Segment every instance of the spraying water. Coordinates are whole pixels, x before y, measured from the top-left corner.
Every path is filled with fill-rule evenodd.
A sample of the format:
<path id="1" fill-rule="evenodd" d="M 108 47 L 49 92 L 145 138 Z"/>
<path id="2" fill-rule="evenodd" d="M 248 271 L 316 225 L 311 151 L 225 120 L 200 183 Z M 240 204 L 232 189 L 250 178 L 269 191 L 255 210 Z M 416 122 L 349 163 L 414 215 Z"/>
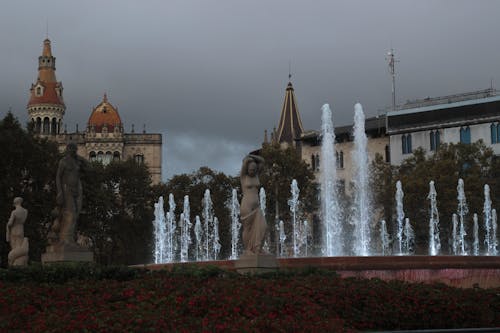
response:
<path id="1" fill-rule="evenodd" d="M 286 236 L 284 228 L 284 224 L 282 220 L 280 220 L 279 223 L 279 234 L 280 252 L 280 256 L 283 257 L 284 257 L 285 253 L 285 244 Z"/>
<path id="2" fill-rule="evenodd" d="M 166 232 L 165 219 L 163 205 L 163 198 L 164 197 L 160 196 L 158 202 L 154 204 L 154 213 L 155 219 L 153 222 L 155 239 L 154 262 L 157 263 L 163 263 L 165 259 L 164 257 L 165 249 L 165 240 Z"/>
<path id="3" fill-rule="evenodd" d="M 405 213 L 404 215 L 403 205 L 404 191 L 403 193 L 401 181 L 398 180 L 396 184 L 396 192 L 395 196 L 396 204 L 397 230 L 397 236 L 396 234 L 398 244 L 398 248 L 399 254 L 403 254 L 403 224 Z"/>
<path id="4" fill-rule="evenodd" d="M 457 244 L 460 255 L 467 255 L 466 249 L 465 236 L 466 236 L 465 227 L 465 218 L 468 213 L 468 207 L 466 202 L 466 198 L 464 188 L 464 184 L 463 179 L 459 178 L 457 188 L 458 195 L 457 197 L 458 201 L 457 216 L 458 214 L 460 228 L 458 238 L 458 244 Z"/>
<path id="5" fill-rule="evenodd" d="M 204 222 L 204 256 L 204 260 L 211 260 L 211 255 L 213 252 L 214 237 L 213 230 L 214 219 L 213 206 L 212 201 L 210 195 L 210 190 L 206 189 L 204 194 L 203 203 L 202 201 L 203 210 L 202 214 Z"/>
<path id="6" fill-rule="evenodd" d="M 490 189 L 488 184 L 484 184 L 484 196 L 483 215 L 485 230 L 485 238 L 486 252 L 489 253 L 491 249 L 492 245 L 492 215 L 491 208 Z"/>
<path id="7" fill-rule="evenodd" d="M 184 206 L 183 212 L 181 215 L 181 249 L 180 258 L 181 262 L 187 262 L 189 259 L 189 247 L 191 243 L 191 237 L 190 232 L 191 228 L 190 215 L 190 211 L 189 196 L 185 194 L 184 199 Z"/>
<path id="8" fill-rule="evenodd" d="M 390 238 L 387 229 L 385 220 L 381 220 L 380 225 L 380 237 L 381 241 L 382 255 L 386 255 L 390 254 Z"/>
<path id="9" fill-rule="evenodd" d="M 361 104 L 355 104 L 354 127 L 354 150 L 352 155 L 354 170 L 354 176 L 353 178 L 355 191 L 354 194 L 354 205 L 353 218 L 355 243 L 354 244 L 354 253 L 357 255 L 368 256 L 370 252 L 370 218 L 371 209 L 369 185 L 369 163 L 367 149 L 367 137 L 365 131 L 365 116 Z"/>
<path id="10" fill-rule="evenodd" d="M 322 181 L 321 181 L 323 229 L 323 254 L 327 256 L 337 256 L 343 254 L 342 241 L 342 218 L 337 195 L 337 188 L 336 161 L 334 145 L 335 141 L 335 136 L 331 110 L 328 104 L 322 106 L 322 142 L 321 151 L 324 162 L 322 164 L 321 173 Z"/>
<path id="11" fill-rule="evenodd" d="M 479 254 L 479 234 L 478 229 L 479 231 L 478 222 L 478 215 L 475 213 L 474 212 L 473 219 L 473 239 L 474 237 L 473 244 L 473 255 L 478 256 Z"/>
<path id="12" fill-rule="evenodd" d="M 498 248 L 497 229 L 497 216 L 496 209 L 492 209 L 492 222 L 491 243 L 491 247 L 489 251 L 488 252 L 489 255 L 494 255 L 494 256 L 498 255 Z"/>
<path id="13" fill-rule="evenodd" d="M 403 247 L 405 254 L 410 254 L 413 252 L 414 240 L 414 231 L 411 225 L 409 218 L 405 218 L 404 232 L 404 236 Z"/>
<path id="14" fill-rule="evenodd" d="M 427 198 L 430 200 L 430 209 L 429 232 L 429 254 L 434 256 L 439 254 L 441 246 L 439 234 L 439 215 L 437 207 L 437 193 L 435 189 L 434 181 L 429 181 L 429 193 Z"/>
<path id="15" fill-rule="evenodd" d="M 176 230 L 176 225 L 175 210 L 176 206 L 173 194 L 171 192 L 169 195 L 169 211 L 167 212 L 166 235 L 166 262 L 172 262 L 175 260 L 176 240 L 175 236 Z"/>
<path id="16" fill-rule="evenodd" d="M 458 230 L 457 232 L 458 226 L 458 219 L 457 214 L 453 213 L 452 218 L 452 251 L 454 255 L 457 255 L 458 253 Z"/>
<path id="17" fill-rule="evenodd" d="M 301 247 L 305 248 L 302 254 L 307 257 L 308 255 L 308 241 L 309 229 L 309 225 L 307 220 L 304 220 L 302 225 L 301 238 Z"/>
<path id="18" fill-rule="evenodd" d="M 298 216 L 299 196 L 300 191 L 297 184 L 297 180 L 293 179 L 291 185 L 291 198 L 287 201 L 290 209 L 292 220 L 292 229 L 293 253 L 293 257 L 298 257 L 300 252 L 299 243 L 300 233 L 298 223 L 299 225 Z"/>
<path id="19" fill-rule="evenodd" d="M 266 206 L 266 194 L 265 190 L 262 186 L 259 191 L 259 204 L 263 215 L 266 216 L 266 211 L 267 207 Z M 270 234 L 267 229 L 266 231 L 264 241 L 262 248 L 262 249 L 265 253 L 269 253 L 270 249 Z"/>
<path id="20" fill-rule="evenodd" d="M 213 235 L 214 233 L 213 240 L 213 246 L 212 244 L 213 252 L 213 260 L 217 260 L 219 252 L 220 252 L 221 246 L 219 238 L 219 223 L 218 218 L 214 216 L 213 223 Z"/>
<path id="21" fill-rule="evenodd" d="M 241 224 L 239 220 L 240 210 L 240 205 L 238 201 L 237 194 L 237 190 L 233 188 L 230 208 L 231 214 L 231 254 L 230 259 L 237 259 L 239 250 L 239 236 L 240 232 Z"/>
<path id="22" fill-rule="evenodd" d="M 200 217 L 196 214 L 195 221 L 195 225 L 194 229 L 196 245 L 195 243 L 195 250 L 196 248 L 195 255 L 196 261 L 201 261 L 204 252 L 203 251 L 203 229 L 201 224 Z"/>

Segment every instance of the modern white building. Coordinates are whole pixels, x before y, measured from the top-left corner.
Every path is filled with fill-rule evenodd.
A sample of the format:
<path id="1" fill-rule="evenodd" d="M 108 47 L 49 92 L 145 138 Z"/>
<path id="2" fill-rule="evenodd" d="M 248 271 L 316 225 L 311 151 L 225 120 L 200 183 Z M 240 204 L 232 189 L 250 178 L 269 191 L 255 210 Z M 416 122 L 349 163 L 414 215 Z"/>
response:
<path id="1" fill-rule="evenodd" d="M 430 155 L 438 148 L 441 143 L 470 143 L 482 140 L 487 146 L 491 147 L 496 155 L 500 155 L 500 93 L 493 89 L 479 91 L 455 95 L 412 101 L 386 113 L 386 131 L 390 141 L 390 160 L 392 165 L 399 165 L 405 159 L 411 156 L 414 150 L 421 147 Z"/>

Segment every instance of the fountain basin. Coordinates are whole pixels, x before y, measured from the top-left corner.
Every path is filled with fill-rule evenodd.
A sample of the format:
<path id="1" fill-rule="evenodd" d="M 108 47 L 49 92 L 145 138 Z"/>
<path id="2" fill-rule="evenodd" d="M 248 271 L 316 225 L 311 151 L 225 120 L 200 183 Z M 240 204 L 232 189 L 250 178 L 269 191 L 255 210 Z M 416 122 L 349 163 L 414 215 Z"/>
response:
<path id="1" fill-rule="evenodd" d="M 428 283 L 443 283 L 450 286 L 464 288 L 478 287 L 483 288 L 500 288 L 500 257 L 496 256 L 416 256 L 372 256 L 362 257 L 358 256 L 328 257 L 286 258 L 277 258 L 278 264 L 281 269 L 315 267 L 335 270 L 341 277 L 378 278 L 386 281 L 391 280 L 402 280 L 407 282 Z M 223 269 L 235 270 L 235 260 L 219 260 L 213 261 L 161 264 L 150 264 L 138 266 L 152 270 L 166 269 L 170 270 L 173 266 L 195 264 L 201 266 L 217 266 Z"/>

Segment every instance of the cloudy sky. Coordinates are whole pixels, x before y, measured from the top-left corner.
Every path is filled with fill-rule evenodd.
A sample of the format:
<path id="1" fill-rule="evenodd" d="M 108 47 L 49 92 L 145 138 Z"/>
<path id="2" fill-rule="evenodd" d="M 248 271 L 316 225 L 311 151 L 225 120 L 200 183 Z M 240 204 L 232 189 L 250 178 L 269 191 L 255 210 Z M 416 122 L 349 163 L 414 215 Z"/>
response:
<path id="1" fill-rule="evenodd" d="M 367 116 L 373 116 L 391 104 L 391 84 L 386 58 L 387 50 L 394 48 L 397 58 L 397 101 L 458 93 L 500 85 L 500 1 L 387 1 L 213 0 L 111 1 L 97 0 L 75 1 L 19 1 L 3 1 L 0 11 L 0 118 L 10 109 L 23 122 L 27 121 L 26 105 L 30 86 L 37 76 L 37 62 L 47 30 L 57 62 L 57 78 L 63 82 L 66 107 L 65 121 L 69 130 L 84 129 L 93 106 L 98 105 L 105 90 L 111 103 L 117 106 L 128 132 L 134 123 L 136 129 L 163 133 L 163 180 L 179 173 L 191 172 L 204 165 L 236 176 L 243 156 L 260 145 L 265 128 L 271 130 L 278 122 L 291 63 L 294 87 L 303 124 L 306 129 L 320 129 L 320 107 L 328 102 L 333 110 L 335 125 L 352 124 L 353 104 L 361 102 Z"/>

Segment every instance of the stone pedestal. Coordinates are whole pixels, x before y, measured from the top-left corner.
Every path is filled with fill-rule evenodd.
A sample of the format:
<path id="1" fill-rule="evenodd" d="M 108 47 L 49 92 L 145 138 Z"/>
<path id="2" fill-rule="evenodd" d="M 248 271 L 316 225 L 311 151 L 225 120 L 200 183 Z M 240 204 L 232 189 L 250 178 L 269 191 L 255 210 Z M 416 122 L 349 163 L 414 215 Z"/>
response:
<path id="1" fill-rule="evenodd" d="M 235 261 L 235 268 L 238 273 L 243 274 L 257 274 L 275 271 L 278 269 L 278 264 L 275 256 L 270 254 L 243 254 L 239 259 Z"/>
<path id="2" fill-rule="evenodd" d="M 93 253 L 86 248 L 80 246 L 76 244 L 64 244 L 62 245 L 51 245 L 46 248 L 46 252 L 42 254 L 41 261 L 42 259 L 42 264 L 47 264 L 57 262 L 93 262 Z"/>

